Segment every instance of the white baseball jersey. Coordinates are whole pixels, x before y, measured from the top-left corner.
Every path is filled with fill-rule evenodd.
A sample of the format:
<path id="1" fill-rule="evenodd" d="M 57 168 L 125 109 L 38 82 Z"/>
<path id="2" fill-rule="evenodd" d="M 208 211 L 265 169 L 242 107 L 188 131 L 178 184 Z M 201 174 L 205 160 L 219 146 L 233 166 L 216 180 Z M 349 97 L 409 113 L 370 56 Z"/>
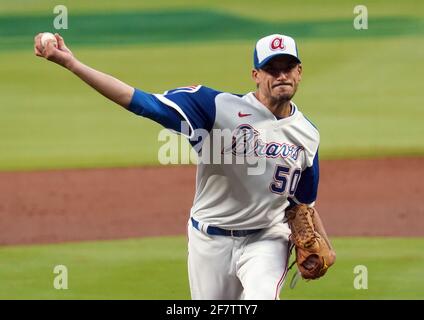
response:
<path id="1" fill-rule="evenodd" d="M 243 230 L 268 228 L 284 220 L 284 211 L 291 203 L 296 202 L 313 205 L 316 200 L 319 176 L 318 156 L 319 132 L 304 116 L 293 102 L 291 116 L 278 120 L 271 111 L 259 102 L 253 93 L 242 95 L 221 92 L 202 86 L 193 86 L 171 90 L 161 94 L 148 94 L 136 88 L 129 110 L 134 113 L 151 119 L 174 131 L 181 132 L 181 121 L 186 121 L 191 129 L 187 134 L 192 145 L 199 153 L 200 160 L 197 169 L 196 193 L 190 215 L 205 225 L 211 225 L 226 229 Z M 252 174 L 247 170 L 254 167 L 247 159 L 256 159 L 260 174 Z M 200 139 L 197 132 L 200 128 L 209 135 Z M 236 164 L 236 157 L 240 160 L 245 159 L 244 163 Z M 225 156 L 233 163 L 225 163 Z M 211 160 L 213 153 L 216 161 Z M 229 140 L 227 132 L 231 132 Z"/>

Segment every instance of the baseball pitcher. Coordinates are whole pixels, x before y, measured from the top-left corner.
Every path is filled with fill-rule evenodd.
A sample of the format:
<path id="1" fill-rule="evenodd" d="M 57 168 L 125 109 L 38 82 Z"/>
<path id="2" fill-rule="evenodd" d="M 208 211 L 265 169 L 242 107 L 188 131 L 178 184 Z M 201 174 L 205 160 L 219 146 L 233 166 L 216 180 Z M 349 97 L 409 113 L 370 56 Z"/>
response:
<path id="1" fill-rule="evenodd" d="M 188 263 L 190 287 L 192 299 L 278 299 L 287 274 L 291 247 L 296 248 L 296 261 L 301 275 L 306 279 L 320 278 L 335 261 L 335 254 L 315 207 L 319 178 L 318 148 L 320 139 L 318 130 L 302 113 L 292 100 L 301 81 L 302 66 L 294 39 L 286 35 L 274 34 L 261 38 L 255 45 L 252 78 L 256 85 L 256 91 L 241 95 L 222 92 L 200 85 L 176 88 L 161 94 L 152 94 L 132 87 L 111 76 L 86 66 L 73 55 L 60 35 L 55 35 L 57 42 L 49 41 L 43 47 L 40 34 L 35 37 L 35 54 L 65 67 L 100 93 L 135 114 L 152 119 L 167 128 L 186 136 L 199 155 L 196 183 L 196 192 L 188 223 L 189 250 Z M 253 173 L 248 170 L 255 166 L 261 169 Z"/>

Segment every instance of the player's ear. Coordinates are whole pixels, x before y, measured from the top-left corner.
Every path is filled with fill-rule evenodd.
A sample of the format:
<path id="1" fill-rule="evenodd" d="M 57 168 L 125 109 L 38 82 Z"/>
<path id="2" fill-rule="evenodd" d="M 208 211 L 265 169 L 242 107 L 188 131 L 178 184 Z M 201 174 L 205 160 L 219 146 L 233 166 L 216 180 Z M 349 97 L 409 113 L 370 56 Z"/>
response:
<path id="1" fill-rule="evenodd" d="M 252 78 L 255 82 L 258 85 L 260 81 L 259 78 L 259 70 L 257 69 L 252 69 Z"/>
<path id="2" fill-rule="evenodd" d="M 301 80 L 302 74 L 303 69 L 301 64 L 300 63 L 297 65 L 299 77 L 299 82 Z"/>

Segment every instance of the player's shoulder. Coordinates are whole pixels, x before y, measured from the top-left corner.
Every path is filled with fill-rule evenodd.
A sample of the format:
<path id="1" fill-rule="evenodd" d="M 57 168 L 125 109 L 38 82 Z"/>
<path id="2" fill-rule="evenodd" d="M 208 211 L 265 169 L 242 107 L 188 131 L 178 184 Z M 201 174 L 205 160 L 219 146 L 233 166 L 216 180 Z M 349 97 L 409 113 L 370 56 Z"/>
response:
<path id="1" fill-rule="evenodd" d="M 216 95 L 222 93 L 224 93 L 220 91 L 203 85 L 192 85 L 188 86 L 185 86 L 179 87 L 165 91 L 163 94 L 166 95 L 183 94 L 204 95 Z"/>
<path id="2" fill-rule="evenodd" d="M 306 131 L 309 136 L 315 140 L 319 141 L 320 139 L 320 135 L 319 130 L 315 123 L 312 122 L 309 117 L 305 116 L 305 114 L 299 110 L 297 106 L 295 106 L 297 110 L 298 116 L 297 118 L 304 131 Z"/>
<path id="3" fill-rule="evenodd" d="M 191 94 L 195 96 L 216 96 L 220 94 L 230 95 L 233 96 L 238 97 L 242 97 L 245 95 L 243 94 L 238 94 L 224 91 L 215 89 L 204 85 L 198 84 L 200 85 L 194 85 L 179 87 L 165 91 L 163 94 L 165 95 L 182 94 Z"/>
<path id="4" fill-rule="evenodd" d="M 174 101 L 179 102 L 185 101 L 187 103 L 193 103 L 197 105 L 207 106 L 208 105 L 217 105 L 217 97 L 221 96 L 224 97 L 224 101 L 228 101 L 227 98 L 232 97 L 239 99 L 242 95 L 235 94 L 214 89 L 203 85 L 193 85 L 191 86 L 180 87 L 166 91 L 162 94 L 165 98 L 170 99 Z"/>
<path id="5" fill-rule="evenodd" d="M 296 111 L 298 114 L 298 118 L 300 122 L 304 125 L 306 129 L 310 130 L 319 134 L 319 130 L 316 124 L 308 117 L 302 112 L 299 109 L 295 104 Z"/>
<path id="6" fill-rule="evenodd" d="M 315 133 L 319 135 L 319 130 L 317 126 L 306 116 L 302 113 L 303 121 L 304 121 L 306 126 L 311 130 L 315 132 Z"/>

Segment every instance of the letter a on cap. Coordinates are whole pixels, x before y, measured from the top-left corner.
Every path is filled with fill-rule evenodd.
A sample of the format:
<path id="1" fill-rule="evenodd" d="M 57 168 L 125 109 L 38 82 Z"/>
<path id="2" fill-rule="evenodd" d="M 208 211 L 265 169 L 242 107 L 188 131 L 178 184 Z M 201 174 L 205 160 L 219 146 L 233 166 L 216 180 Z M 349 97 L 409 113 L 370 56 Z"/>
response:
<path id="1" fill-rule="evenodd" d="M 272 51 L 273 50 L 284 50 L 285 48 L 284 42 L 282 37 L 277 37 L 272 40 L 270 46 Z"/>

